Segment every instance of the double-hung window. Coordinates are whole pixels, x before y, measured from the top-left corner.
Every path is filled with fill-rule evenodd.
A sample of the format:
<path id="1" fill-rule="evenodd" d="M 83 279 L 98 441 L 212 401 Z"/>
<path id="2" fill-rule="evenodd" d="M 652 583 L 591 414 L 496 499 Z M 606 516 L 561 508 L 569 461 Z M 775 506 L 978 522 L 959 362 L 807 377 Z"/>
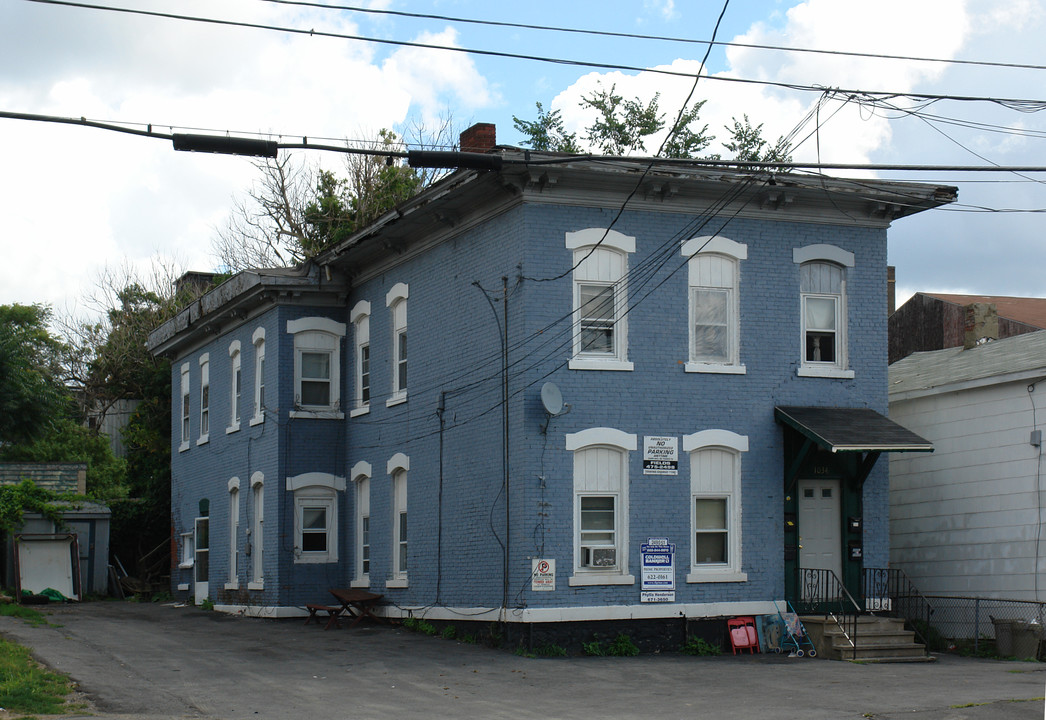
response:
<path id="1" fill-rule="evenodd" d="M 341 370 L 340 357 L 341 338 L 345 335 L 346 325 L 323 317 L 309 317 L 287 322 L 288 332 L 294 335 L 294 362 L 295 384 L 294 408 L 290 417 L 341 418 L 340 381 Z"/>
<path id="2" fill-rule="evenodd" d="M 235 340 L 229 345 L 230 368 L 230 414 L 229 425 L 226 429 L 226 433 L 238 431 L 240 427 L 242 384 L 242 369 L 241 344 L 239 340 Z"/>
<path id="3" fill-rule="evenodd" d="M 250 422 L 252 426 L 264 422 L 265 394 L 265 358 L 266 354 L 265 329 L 259 326 L 253 334 L 252 339 L 255 360 L 254 367 L 254 412 Z"/>
<path id="4" fill-rule="evenodd" d="M 356 487 L 356 543 L 355 574 L 351 584 L 355 587 L 369 587 L 370 582 L 371 546 L 370 521 L 371 517 L 370 508 L 371 464 L 361 460 L 353 466 L 351 474 Z"/>
<path id="5" fill-rule="evenodd" d="M 628 254 L 635 251 L 635 238 L 608 229 L 591 228 L 566 234 L 566 248 L 572 251 L 573 268 L 573 284 L 572 357 L 569 363 L 570 369 L 605 370 L 631 370 L 633 365 L 628 359 L 627 326 L 628 296 Z"/>
<path id="6" fill-rule="evenodd" d="M 848 364 L 846 269 L 854 266 L 854 254 L 831 245 L 815 245 L 794 249 L 793 258 L 799 266 L 800 285 L 801 361 L 798 374 L 804 376 L 848 378 L 854 375 Z"/>
<path id="7" fill-rule="evenodd" d="M 295 563 L 319 563 L 338 562 L 338 492 L 345 490 L 345 478 L 324 473 L 314 472 L 287 478 L 287 490 L 294 493 L 295 546 L 294 544 Z"/>
<path id="8" fill-rule="evenodd" d="M 739 582 L 748 579 L 741 566 L 741 454 L 748 449 L 748 438 L 729 431 L 715 429 L 683 436 L 683 451 L 689 453 L 690 465 L 690 513 L 691 529 L 689 582 Z"/>
<path id="9" fill-rule="evenodd" d="M 689 353 L 685 368 L 686 372 L 710 372 L 743 374 L 746 368 L 740 361 L 739 263 L 747 257 L 747 246 L 722 237 L 698 237 L 683 243 L 682 254 L 688 258 Z"/>
<path id="10" fill-rule="evenodd" d="M 204 353 L 200 358 L 199 362 L 201 371 L 201 394 L 200 417 L 200 434 L 197 444 L 203 444 L 209 441 L 209 405 L 210 393 L 209 370 L 209 353 Z"/>
<path id="11" fill-rule="evenodd" d="M 391 320 L 392 342 L 391 355 L 393 363 L 391 396 L 386 402 L 387 407 L 403 402 L 407 399 L 407 300 L 409 296 L 409 289 L 406 283 L 396 283 L 386 295 L 386 304 L 391 312 Z"/>
<path id="12" fill-rule="evenodd" d="M 591 428 L 566 436 L 566 449 L 573 452 L 574 522 L 574 558 L 573 573 L 569 580 L 570 586 L 606 584 L 632 584 L 635 578 L 628 574 L 628 453 L 637 447 L 637 436 L 610 428 Z"/>
<path id="13" fill-rule="evenodd" d="M 391 540 L 392 568 L 391 578 L 386 582 L 386 587 L 395 588 L 407 587 L 408 581 L 408 489 L 409 458 L 401 453 L 397 453 L 388 461 L 387 470 L 391 480 L 392 500 L 392 536 Z"/>
<path id="14" fill-rule="evenodd" d="M 181 442 L 179 446 L 179 451 L 184 451 L 190 448 L 190 384 L 189 365 L 186 363 L 181 366 L 181 380 L 180 384 L 181 398 L 180 406 L 181 422 Z"/>
<path id="15" fill-rule="evenodd" d="M 239 549 L 238 542 L 240 515 L 239 500 L 239 491 L 240 483 L 239 478 L 233 476 L 228 483 L 229 499 L 229 545 L 228 578 L 224 589 L 239 589 L 238 577 L 239 563 Z"/>
<path id="16" fill-rule="evenodd" d="M 370 406 L 371 371 L 370 337 L 369 336 L 371 307 L 369 301 L 361 301 L 355 304 L 350 314 L 350 320 L 354 328 L 355 342 L 355 391 L 354 406 L 350 412 L 350 416 L 357 416 L 369 412 Z"/>
<path id="17" fill-rule="evenodd" d="M 251 572 L 248 590 L 257 590 L 264 589 L 264 489 L 264 475 L 259 471 L 253 474 L 251 478 L 251 524 L 249 532 L 249 540 L 247 552 L 251 560 Z"/>

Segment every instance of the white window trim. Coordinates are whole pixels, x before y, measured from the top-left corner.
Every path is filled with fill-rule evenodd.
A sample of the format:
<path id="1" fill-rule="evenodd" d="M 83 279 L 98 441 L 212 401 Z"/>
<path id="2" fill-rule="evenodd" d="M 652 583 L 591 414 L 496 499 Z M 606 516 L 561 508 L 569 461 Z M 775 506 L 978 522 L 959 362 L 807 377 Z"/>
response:
<path id="1" fill-rule="evenodd" d="M 390 362 L 391 372 L 391 395 L 386 401 L 386 406 L 390 407 L 406 402 L 408 394 L 406 387 L 399 387 L 399 350 L 398 341 L 400 332 L 408 332 L 408 348 L 409 346 L 409 318 L 405 318 L 402 329 L 396 325 L 395 314 L 396 307 L 400 303 L 406 303 L 409 297 L 409 286 L 405 283 L 400 282 L 395 284 L 386 295 L 386 307 L 393 311 L 392 316 L 392 338 Z M 408 361 L 408 384 L 409 382 L 409 359 Z M 408 310 L 404 304 L 404 315 Z"/>
<path id="2" fill-rule="evenodd" d="M 350 476 L 357 489 L 355 501 L 355 563 L 356 571 L 355 576 L 350 582 L 350 587 L 357 588 L 370 588 L 370 574 L 363 572 L 363 530 L 362 526 L 363 516 L 360 490 L 362 481 L 367 481 L 368 503 L 367 518 L 372 517 L 369 507 L 369 496 L 372 488 L 370 482 L 372 474 L 372 467 L 370 463 L 363 461 L 358 461 L 351 469 Z M 373 550 L 373 542 L 369 545 Z"/>
<path id="3" fill-rule="evenodd" d="M 688 293 L 687 297 L 688 313 L 688 359 L 683 366 L 686 373 L 746 374 L 747 370 L 740 356 L 740 262 L 747 259 L 747 245 L 721 236 L 699 236 L 683 242 L 681 246 L 681 254 L 689 259 L 688 266 Z M 719 255 L 731 258 L 734 262 L 734 277 L 730 309 L 732 321 L 729 328 L 733 362 L 725 363 L 695 361 L 689 358 L 694 339 L 690 336 L 694 331 L 693 304 L 690 296 L 694 287 L 704 287 L 697 285 L 693 276 L 694 270 L 693 260 L 703 254 Z"/>
<path id="4" fill-rule="evenodd" d="M 211 405 L 210 398 L 211 394 L 209 372 L 209 353 L 204 353 L 199 359 L 201 375 L 200 414 L 200 435 L 196 443 L 198 445 L 202 445 L 208 443 L 209 439 L 209 431 L 211 419 Z M 207 414 L 207 432 L 203 432 L 204 420 L 204 414 L 205 410 Z M 207 388 L 207 404 L 206 409 L 204 406 L 204 388 Z"/>
<path id="5" fill-rule="evenodd" d="M 178 567 L 180 569 L 189 569 L 194 567 L 195 551 L 194 532 L 184 532 L 180 534 L 181 539 L 182 555 Z"/>
<path id="6" fill-rule="evenodd" d="M 339 536 L 338 531 L 338 510 L 339 502 L 338 493 L 344 491 L 346 486 L 345 478 L 319 472 L 310 472 L 287 478 L 286 489 L 294 495 L 294 563 L 302 564 L 334 563 L 338 561 Z M 326 551 L 303 551 L 304 530 L 303 512 L 306 507 L 324 507 L 326 520 Z"/>
<path id="7" fill-rule="evenodd" d="M 350 312 L 350 321 L 354 328 L 354 406 L 350 411 L 350 417 L 357 417 L 370 412 L 370 398 L 365 404 L 362 399 L 362 373 L 361 352 L 364 345 L 371 347 L 369 333 L 371 310 L 370 302 L 361 300 L 355 304 Z M 370 372 L 370 390 L 373 395 L 373 373 Z M 370 360 L 373 364 L 373 355 Z"/>
<path id="8" fill-rule="evenodd" d="M 401 570 L 399 566 L 399 517 L 402 511 L 408 512 L 408 533 L 410 528 L 409 513 L 409 480 L 410 460 L 408 456 L 403 453 L 395 453 L 387 463 L 387 473 L 390 477 L 392 516 L 391 549 L 392 553 L 389 578 L 386 582 L 386 588 L 405 588 L 409 586 L 409 562 L 407 570 Z M 403 474 L 403 482 L 408 484 L 404 494 L 405 505 L 401 508 L 397 495 L 396 474 Z M 410 545 L 408 536 L 408 554 Z"/>
<path id="9" fill-rule="evenodd" d="M 251 476 L 251 526 L 248 531 L 250 534 L 249 541 L 252 547 L 249 575 L 250 579 L 247 585 L 247 590 L 264 590 L 264 473 L 257 471 Z M 260 505 L 262 513 L 258 512 Z"/>
<path id="10" fill-rule="evenodd" d="M 572 356 L 568 362 L 568 369 L 576 370 L 633 371 L 634 363 L 628 360 L 628 255 L 635 252 L 635 237 L 625 235 L 615 230 L 602 228 L 589 228 L 565 234 L 565 248 L 572 251 L 572 264 L 579 266 L 587 255 L 597 248 L 616 251 L 621 254 L 624 268 L 623 276 L 613 281 L 582 281 L 577 278 L 577 267 L 572 274 Z M 603 356 L 584 355 L 580 349 L 580 307 L 579 284 L 605 285 L 615 287 L 614 330 L 614 354 Z"/>
<path id="11" fill-rule="evenodd" d="M 184 363 L 181 367 L 181 376 L 179 402 L 177 410 L 181 435 L 181 441 L 179 447 L 179 452 L 187 451 L 190 447 L 191 427 L 191 406 L 186 410 L 186 398 L 190 396 L 191 383 L 189 372 L 189 363 Z"/>
<path id="12" fill-rule="evenodd" d="M 686 583 L 706 583 L 747 582 L 748 576 L 742 570 L 743 552 L 741 494 L 741 454 L 749 450 L 749 437 L 722 429 L 710 429 L 682 436 L 682 450 L 688 454 L 691 465 L 691 484 L 689 493 L 690 541 L 689 559 L 690 569 L 686 577 Z M 695 530 L 694 525 L 695 501 L 699 498 L 710 498 L 717 499 L 725 496 L 721 493 L 696 492 L 694 486 L 693 454 L 704 449 L 724 449 L 737 454 L 732 491 L 727 495 L 728 519 L 728 557 L 731 561 L 724 565 L 698 566 L 693 563 L 694 553 L 693 546 Z"/>
<path id="13" fill-rule="evenodd" d="M 236 415 L 242 416 L 242 375 L 242 363 L 241 344 L 239 340 L 235 340 L 230 343 L 229 349 L 230 365 L 230 413 L 229 424 L 226 429 L 227 434 L 238 431 L 240 427 L 240 420 Z M 237 397 L 236 382 L 236 372 L 240 371 L 240 381 L 241 389 L 239 397 Z"/>
<path id="14" fill-rule="evenodd" d="M 296 397 L 300 397 L 301 371 L 301 348 L 297 341 L 298 333 L 314 331 L 332 335 L 335 339 L 331 358 L 330 379 L 330 404 L 329 408 L 313 407 L 302 407 L 291 410 L 289 414 L 290 418 L 344 419 L 344 414 L 341 410 L 341 393 L 340 382 L 342 369 L 340 352 L 341 348 L 341 340 L 345 337 L 346 325 L 326 317 L 307 317 L 287 322 L 287 332 L 295 336 L 294 351 L 294 390 Z"/>
<path id="15" fill-rule="evenodd" d="M 854 371 L 849 368 L 849 344 L 847 283 L 844 275 L 842 291 L 839 296 L 833 296 L 839 298 L 839 327 L 837 331 L 837 361 L 833 363 L 813 363 L 806 361 L 804 299 L 805 295 L 817 295 L 817 293 L 804 293 L 800 291 L 800 361 L 796 376 L 842 379 L 851 379 L 855 377 Z M 832 244 L 814 244 L 793 249 L 793 263 L 800 266 L 810 262 L 828 262 L 847 268 L 855 268 L 855 254 Z"/>
<path id="16" fill-rule="evenodd" d="M 228 579 L 224 586 L 226 590 L 239 590 L 239 564 L 240 556 L 238 542 L 240 518 L 240 482 L 238 477 L 234 477 L 229 480 L 227 487 L 229 498 L 229 566 Z"/>
<path id="17" fill-rule="evenodd" d="M 252 335 L 252 343 L 255 352 L 253 393 L 254 403 L 254 413 L 248 424 L 253 426 L 263 423 L 265 418 L 261 400 L 261 390 L 264 384 L 264 376 L 263 363 L 266 352 L 266 333 L 264 327 L 258 327 Z"/>
<path id="18" fill-rule="evenodd" d="M 635 576 L 629 573 L 629 494 L 630 485 L 628 475 L 629 457 L 627 453 L 636 450 L 638 446 L 638 436 L 614 428 L 596 427 L 565 435 L 565 450 L 572 452 L 599 447 L 608 447 L 622 452 L 622 476 L 620 486 L 614 490 L 600 491 L 578 491 L 575 476 L 572 480 L 573 512 L 572 540 L 573 544 L 572 574 L 568 579 L 568 586 L 619 585 L 631 585 L 635 583 Z M 580 500 L 581 496 L 615 496 L 615 542 L 619 560 L 618 568 L 611 572 L 580 567 Z"/>

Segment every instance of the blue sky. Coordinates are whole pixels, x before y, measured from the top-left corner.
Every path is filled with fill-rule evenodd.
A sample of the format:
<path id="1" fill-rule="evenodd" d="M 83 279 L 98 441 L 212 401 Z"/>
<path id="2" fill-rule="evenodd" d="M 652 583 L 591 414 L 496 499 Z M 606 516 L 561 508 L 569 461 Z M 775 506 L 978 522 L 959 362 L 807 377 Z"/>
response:
<path id="1" fill-rule="evenodd" d="M 413 122 L 450 114 L 458 131 L 473 122 L 494 122 L 500 143 L 518 144 L 511 116 L 533 118 L 535 100 L 561 112 L 570 129 L 581 131 L 589 120 L 577 103 L 600 83 L 615 84 L 623 95 L 648 99 L 660 91 L 663 111 L 675 113 L 691 82 L 648 73 L 622 72 L 229 27 L 9 0 L 0 5 L 0 110 L 215 130 L 336 138 L 366 138 L 385 126 L 403 132 Z M 0 227 L 6 262 L 0 265 L 0 302 L 47 302 L 60 311 L 80 306 L 102 272 L 151 274 L 158 258 L 181 269 L 213 269 L 212 239 L 257 175 L 248 159 L 173 152 L 167 143 L 88 129 L 0 119 L 0 195 L 5 221 Z M 1041 60 L 1046 0 L 882 0 L 874 5 L 830 0 L 735 0 L 728 5 L 717 39 L 724 41 L 924 57 L 1032 63 Z M 1046 249 L 1037 212 L 998 212 L 1046 208 L 1043 175 L 882 172 L 877 176 L 959 186 L 960 205 L 899 221 L 890 231 L 890 262 L 896 265 L 901 296 L 917 290 L 1046 296 Z M 707 101 L 700 117 L 717 136 L 732 117 L 746 113 L 774 138 L 795 129 L 819 95 L 715 80 L 730 77 L 854 89 L 1036 99 L 1044 96 L 1041 70 L 867 59 L 716 47 L 695 95 Z M 1046 114 L 975 102 L 941 102 L 922 109 L 948 121 L 877 112 L 872 107 L 834 102 L 821 108 L 819 132 L 794 151 L 796 159 L 859 163 L 1046 165 L 1042 144 Z M 280 5 L 260 0 L 111 0 L 117 6 L 406 41 L 695 72 L 705 49 L 701 44 L 603 38 Z M 491 3 L 469 0 L 380 0 L 368 8 L 698 39 L 710 39 L 722 3 L 680 1 Z M 308 152 L 299 159 L 338 171 L 339 156 Z M 1006 127 L 1005 133 L 956 125 L 958 120 Z M 27 272 L 46 258 L 46 273 Z"/>

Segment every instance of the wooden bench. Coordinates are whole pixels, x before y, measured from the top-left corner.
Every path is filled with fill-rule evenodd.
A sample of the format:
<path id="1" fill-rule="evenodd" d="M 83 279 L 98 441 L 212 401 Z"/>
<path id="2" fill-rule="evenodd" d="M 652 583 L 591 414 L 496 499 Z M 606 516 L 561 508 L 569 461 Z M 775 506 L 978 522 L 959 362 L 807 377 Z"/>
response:
<path id="1" fill-rule="evenodd" d="M 306 607 L 309 613 L 309 617 L 304 621 L 306 626 L 315 619 L 319 624 L 320 620 L 316 615 L 321 612 L 326 612 L 328 615 L 328 619 L 324 629 L 328 630 L 332 627 L 340 627 L 340 623 L 339 619 L 344 610 L 342 606 L 331 606 L 319 604 L 307 604 Z"/>

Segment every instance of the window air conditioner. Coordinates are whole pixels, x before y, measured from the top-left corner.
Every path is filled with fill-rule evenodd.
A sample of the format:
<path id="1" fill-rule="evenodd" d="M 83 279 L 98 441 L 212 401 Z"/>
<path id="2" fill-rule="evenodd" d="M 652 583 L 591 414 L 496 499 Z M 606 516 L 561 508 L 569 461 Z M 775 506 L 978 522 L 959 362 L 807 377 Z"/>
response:
<path id="1" fill-rule="evenodd" d="M 582 546 L 583 558 L 583 566 L 597 568 L 607 568 L 616 566 L 616 548 L 610 547 L 596 547 Z"/>

